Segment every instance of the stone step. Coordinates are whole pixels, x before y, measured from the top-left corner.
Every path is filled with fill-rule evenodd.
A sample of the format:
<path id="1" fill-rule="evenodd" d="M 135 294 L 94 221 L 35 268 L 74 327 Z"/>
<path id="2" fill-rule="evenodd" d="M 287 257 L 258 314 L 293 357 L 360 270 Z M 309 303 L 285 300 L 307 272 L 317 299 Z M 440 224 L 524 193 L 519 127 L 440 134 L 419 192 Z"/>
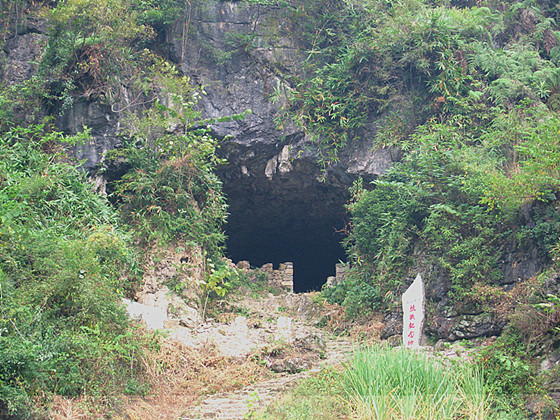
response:
<path id="1" fill-rule="evenodd" d="M 335 365 L 345 360 L 353 351 L 355 347 L 354 343 L 344 339 L 326 339 L 326 357 L 310 370 L 292 375 L 285 374 L 250 386 L 238 391 L 207 396 L 200 404 L 192 409 L 182 420 L 219 419 L 228 420 L 245 419 L 251 411 L 260 412 L 265 410 L 267 406 L 298 383 L 324 367 Z"/>

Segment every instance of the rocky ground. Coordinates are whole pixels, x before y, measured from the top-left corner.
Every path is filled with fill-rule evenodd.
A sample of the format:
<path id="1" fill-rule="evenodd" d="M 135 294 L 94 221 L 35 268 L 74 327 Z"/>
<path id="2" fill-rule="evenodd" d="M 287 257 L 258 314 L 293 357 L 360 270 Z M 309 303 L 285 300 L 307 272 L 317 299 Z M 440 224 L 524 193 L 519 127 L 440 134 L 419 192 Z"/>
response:
<path id="1" fill-rule="evenodd" d="M 190 409 L 182 419 L 245 419 L 265 410 L 267 406 L 292 387 L 298 382 L 308 377 L 322 368 L 343 362 L 354 346 L 351 340 L 340 338 L 336 339 L 332 338 L 324 341 L 324 354 L 321 359 L 308 362 L 301 358 L 291 361 L 283 361 L 287 365 L 298 365 L 303 361 L 304 365 L 298 373 L 282 372 L 270 379 L 255 384 L 234 392 L 220 393 L 206 397 L 199 403 Z"/>
<path id="2" fill-rule="evenodd" d="M 171 336 L 180 341 L 196 348 L 207 346 L 209 342 L 222 354 L 234 360 L 242 360 L 253 355 L 268 369 L 273 372 L 270 378 L 231 392 L 222 392 L 206 396 L 187 409 L 181 419 L 243 419 L 262 411 L 271 403 L 299 381 L 318 371 L 323 367 L 341 363 L 354 347 L 353 339 L 348 336 L 336 337 L 320 326 L 326 326 L 334 313 L 319 302 L 316 294 L 284 294 L 276 296 L 270 294 L 263 298 L 246 296 L 226 305 L 228 308 L 196 329 L 179 328 L 174 330 Z"/>
<path id="3" fill-rule="evenodd" d="M 159 364 L 167 370 L 162 376 L 159 394 L 142 399 L 132 400 L 123 419 L 244 419 L 263 411 L 266 407 L 298 382 L 325 367 L 341 363 L 353 349 L 357 340 L 378 339 L 382 323 L 375 321 L 356 327 L 345 324 L 343 311 L 339 308 L 325 303 L 318 293 L 272 293 L 262 290 L 258 292 L 241 288 L 223 300 L 212 300 L 203 313 L 190 310 L 173 313 L 175 301 L 173 297 L 165 310 L 135 304 L 135 316 L 147 318 L 147 325 L 164 325 L 168 332 Z M 160 296 L 150 300 L 161 303 Z M 145 315 L 137 313 L 143 310 L 148 311 Z"/>

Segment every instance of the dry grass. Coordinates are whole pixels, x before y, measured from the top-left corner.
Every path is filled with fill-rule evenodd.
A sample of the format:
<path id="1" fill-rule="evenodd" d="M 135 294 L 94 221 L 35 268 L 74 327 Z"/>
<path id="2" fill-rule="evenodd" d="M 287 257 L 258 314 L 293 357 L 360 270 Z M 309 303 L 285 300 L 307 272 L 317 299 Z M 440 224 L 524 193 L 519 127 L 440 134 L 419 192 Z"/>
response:
<path id="1" fill-rule="evenodd" d="M 269 372 L 249 358 L 243 362 L 239 363 L 217 354 L 212 345 L 198 351 L 170 339 L 163 339 L 158 353 L 153 355 L 148 363 L 150 375 L 153 379 L 152 388 L 153 394 L 145 398 L 130 398 L 126 406 L 127 419 L 177 419 L 203 395 L 240 389 L 259 380 L 266 378 Z"/>
<path id="2" fill-rule="evenodd" d="M 96 408 L 99 404 L 98 402 L 94 402 L 88 398 L 83 397 L 70 399 L 56 395 L 50 407 L 50 418 L 57 420 L 84 419 L 101 419 L 105 416 Z"/>
<path id="3" fill-rule="evenodd" d="M 366 318 L 359 320 L 348 320 L 346 313 L 345 308 L 337 304 L 330 304 L 324 301 L 324 311 L 329 314 L 327 322 L 326 329 L 336 334 L 344 333 L 348 335 L 353 341 L 358 342 L 374 343 L 380 341 L 380 335 L 384 325 L 383 321 L 383 317 L 381 313 L 376 313 Z"/>
<path id="4" fill-rule="evenodd" d="M 162 338 L 158 351 L 149 355 L 144 362 L 151 388 L 150 394 L 145 397 L 133 397 L 121 396 L 115 397 L 115 409 L 110 409 L 102 402 L 83 399 L 71 399 L 56 397 L 51 405 L 52 419 L 57 420 L 84 419 L 88 420 L 106 418 L 107 410 L 114 411 L 111 417 L 115 419 L 139 420 L 174 419 L 180 418 L 203 395 L 236 390 L 258 381 L 266 379 L 271 373 L 251 358 L 238 362 L 217 354 L 211 345 L 199 351 L 169 338 Z"/>

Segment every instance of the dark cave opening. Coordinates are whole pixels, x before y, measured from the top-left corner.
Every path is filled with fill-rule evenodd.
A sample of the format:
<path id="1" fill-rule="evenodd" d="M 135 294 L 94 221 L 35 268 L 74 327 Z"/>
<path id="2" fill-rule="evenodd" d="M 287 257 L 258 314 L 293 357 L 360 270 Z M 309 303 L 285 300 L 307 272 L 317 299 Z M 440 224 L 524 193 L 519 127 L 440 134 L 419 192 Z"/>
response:
<path id="1" fill-rule="evenodd" d="M 335 231 L 336 225 L 328 221 L 317 221 L 313 226 L 302 224 L 278 227 L 277 226 L 253 224 L 250 228 L 240 229 L 236 227 L 228 228 L 227 255 L 235 262 L 245 260 L 249 261 L 253 267 L 260 267 L 267 263 L 273 263 L 276 269 L 281 262 L 294 262 L 294 292 L 303 292 L 321 289 L 328 276 L 335 276 L 335 264 L 345 260 L 345 253 L 340 243 L 343 236 Z"/>
<path id="2" fill-rule="evenodd" d="M 344 236 L 341 232 L 345 225 L 345 204 L 347 200 L 347 190 L 343 188 L 333 188 L 315 180 L 306 183 L 295 177 L 285 177 L 279 180 L 265 180 L 261 182 L 254 179 L 238 179 L 231 183 L 224 182 L 224 191 L 228 198 L 230 216 L 226 227 L 227 241 L 227 256 L 235 262 L 246 260 L 254 267 L 260 267 L 267 263 L 273 263 L 275 269 L 282 262 L 294 262 L 294 292 L 303 292 L 321 289 L 328 277 L 335 275 L 335 264 L 345 260 L 345 252 L 340 242 Z"/>

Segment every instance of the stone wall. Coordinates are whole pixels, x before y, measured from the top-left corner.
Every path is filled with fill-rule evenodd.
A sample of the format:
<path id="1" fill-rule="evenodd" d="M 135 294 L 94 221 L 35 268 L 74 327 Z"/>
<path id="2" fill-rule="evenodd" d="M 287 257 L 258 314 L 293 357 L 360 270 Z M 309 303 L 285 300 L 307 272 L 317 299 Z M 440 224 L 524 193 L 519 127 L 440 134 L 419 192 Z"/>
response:
<path id="1" fill-rule="evenodd" d="M 269 285 L 283 289 L 290 293 L 293 293 L 293 262 L 285 262 L 280 264 L 278 269 L 274 269 L 272 262 L 265 264 L 259 269 L 263 272 L 267 274 Z M 237 265 L 238 268 L 245 270 L 250 270 L 250 263 L 247 261 L 240 261 Z"/>
<path id="2" fill-rule="evenodd" d="M 293 263 L 291 262 L 280 263 L 278 269 L 274 271 L 272 263 L 266 264 L 260 269 L 268 273 L 269 282 L 271 285 L 285 289 L 289 292 L 293 292 Z"/>
<path id="3" fill-rule="evenodd" d="M 292 261 L 279 264 L 278 269 L 275 269 L 272 263 L 265 264 L 259 269 L 263 272 L 267 274 L 269 284 L 276 287 L 282 288 L 291 293 L 293 292 L 293 278 L 294 270 Z M 335 266 L 335 276 L 331 276 L 327 278 L 326 284 L 327 288 L 338 284 L 346 275 L 348 267 L 346 264 L 338 263 Z M 250 270 L 250 263 L 247 261 L 240 261 L 237 265 L 238 268 L 245 270 Z"/>
<path id="4" fill-rule="evenodd" d="M 346 274 L 348 267 L 346 264 L 338 263 L 335 266 L 335 276 L 330 276 L 328 277 L 326 282 L 326 286 L 329 287 L 333 286 L 339 283 L 346 275 Z"/>

